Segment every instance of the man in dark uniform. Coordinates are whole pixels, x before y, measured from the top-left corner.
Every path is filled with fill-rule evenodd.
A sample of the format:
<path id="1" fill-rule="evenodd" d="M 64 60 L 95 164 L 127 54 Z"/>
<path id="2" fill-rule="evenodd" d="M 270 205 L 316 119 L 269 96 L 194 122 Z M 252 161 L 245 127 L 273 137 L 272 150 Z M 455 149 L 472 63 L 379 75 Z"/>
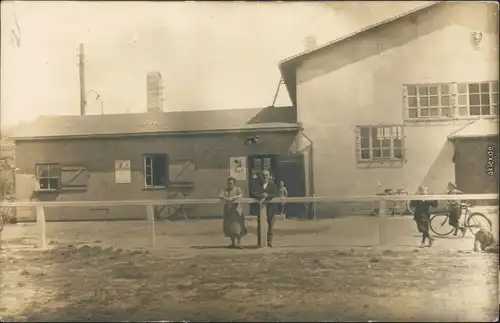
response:
<path id="1" fill-rule="evenodd" d="M 257 199 L 261 201 L 261 203 L 270 200 L 278 196 L 278 191 L 276 185 L 270 178 L 270 173 L 268 170 L 264 170 L 260 175 L 260 179 L 253 181 L 250 192 L 250 197 Z M 272 247 L 273 234 L 273 230 L 275 221 L 275 217 L 278 209 L 277 204 L 273 203 L 266 203 L 268 231 L 267 234 L 267 243 L 268 247 Z M 256 214 L 260 214 L 260 205 L 255 203 L 256 204 L 252 204 L 251 208 Z M 258 218 L 260 222 L 260 216 Z"/>

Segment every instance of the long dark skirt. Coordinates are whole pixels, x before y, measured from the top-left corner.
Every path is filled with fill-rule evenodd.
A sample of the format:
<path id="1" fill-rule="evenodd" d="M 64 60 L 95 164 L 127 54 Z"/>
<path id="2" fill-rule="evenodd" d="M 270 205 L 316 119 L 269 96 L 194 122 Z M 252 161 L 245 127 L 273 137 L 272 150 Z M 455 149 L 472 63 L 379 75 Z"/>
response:
<path id="1" fill-rule="evenodd" d="M 454 227 L 458 227 L 459 223 L 459 220 L 461 216 L 461 207 L 459 206 L 452 206 L 454 207 L 450 207 L 450 209 L 449 214 L 450 212 L 449 219 L 449 224 Z"/>
<path id="2" fill-rule="evenodd" d="M 228 213 L 224 214 L 223 225 L 223 232 L 226 237 L 242 237 L 247 234 L 245 219 L 242 213 L 233 211 Z"/>
<path id="3" fill-rule="evenodd" d="M 427 235 L 429 234 L 430 218 L 428 215 L 418 215 L 420 216 L 415 216 L 414 219 L 417 225 L 417 228 L 419 232 L 424 234 Z"/>

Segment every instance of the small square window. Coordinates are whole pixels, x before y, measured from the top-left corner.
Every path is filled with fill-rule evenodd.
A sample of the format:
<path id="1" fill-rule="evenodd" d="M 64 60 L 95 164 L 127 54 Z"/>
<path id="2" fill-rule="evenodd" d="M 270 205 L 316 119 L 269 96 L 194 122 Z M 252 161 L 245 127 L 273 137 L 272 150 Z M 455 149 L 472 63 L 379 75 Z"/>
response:
<path id="1" fill-rule="evenodd" d="M 408 106 L 411 107 L 417 107 L 417 97 L 408 97 Z"/>
<path id="2" fill-rule="evenodd" d="M 489 105 L 490 103 L 490 101 L 489 94 L 481 94 L 481 104 L 484 105 Z"/>
<path id="3" fill-rule="evenodd" d="M 369 149 L 362 149 L 361 152 L 361 159 L 367 160 L 365 159 L 370 159 L 370 156 Z"/>
<path id="4" fill-rule="evenodd" d="M 480 85 L 480 89 L 481 93 L 489 93 L 489 83 L 481 83 Z"/>
<path id="5" fill-rule="evenodd" d="M 467 85 L 465 84 L 458 84 L 457 87 L 457 92 L 461 94 L 466 94 L 467 92 Z"/>
<path id="6" fill-rule="evenodd" d="M 428 97 L 420 97 L 420 107 L 428 107 L 429 105 L 429 101 Z"/>
<path id="7" fill-rule="evenodd" d="M 467 96 L 465 95 L 458 95 L 458 105 L 463 106 L 467 105 Z"/>
<path id="8" fill-rule="evenodd" d="M 450 86 L 447 84 L 442 84 L 441 87 L 441 93 L 444 94 L 450 94 Z"/>
<path id="9" fill-rule="evenodd" d="M 474 106 L 476 107 L 470 107 L 470 115 L 473 116 L 480 116 L 481 114 L 481 108 L 478 106 Z"/>
<path id="10" fill-rule="evenodd" d="M 439 108 L 430 108 L 430 116 L 435 117 L 439 116 Z"/>
<path id="11" fill-rule="evenodd" d="M 450 106 L 450 96 L 443 96 L 441 99 L 442 106 L 446 107 Z"/>
<path id="12" fill-rule="evenodd" d="M 411 96 L 416 96 L 417 94 L 416 86 L 407 86 L 408 95 Z"/>
<path id="13" fill-rule="evenodd" d="M 429 109 L 427 108 L 424 108 L 420 109 L 420 116 L 424 117 L 428 117 L 429 115 Z"/>
<path id="14" fill-rule="evenodd" d="M 479 84 L 469 84 L 468 87 L 469 93 L 480 93 L 480 89 Z"/>
<path id="15" fill-rule="evenodd" d="M 469 104 L 472 106 L 480 105 L 480 98 L 479 94 L 470 94 L 469 97 Z"/>
<path id="16" fill-rule="evenodd" d="M 438 97 L 436 96 L 431 96 L 429 101 L 429 105 L 432 107 L 438 106 Z"/>
<path id="17" fill-rule="evenodd" d="M 494 93 L 498 93 L 498 82 L 492 82 L 491 85 L 491 92 Z"/>
<path id="18" fill-rule="evenodd" d="M 418 91 L 419 95 L 426 95 L 430 94 L 428 92 L 428 87 L 426 86 L 419 86 Z"/>
<path id="19" fill-rule="evenodd" d="M 488 106 L 482 106 L 481 109 L 481 115 L 486 116 L 490 115 L 490 107 Z"/>

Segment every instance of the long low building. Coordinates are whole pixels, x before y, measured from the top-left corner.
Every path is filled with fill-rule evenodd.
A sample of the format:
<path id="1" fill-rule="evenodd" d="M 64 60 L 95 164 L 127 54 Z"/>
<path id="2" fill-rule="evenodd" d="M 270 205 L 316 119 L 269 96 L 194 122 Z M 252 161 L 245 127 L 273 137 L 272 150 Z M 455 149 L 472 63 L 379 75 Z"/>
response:
<path id="1" fill-rule="evenodd" d="M 305 168 L 303 157 L 297 149 L 297 140 L 301 127 L 296 118 L 295 107 L 268 107 L 252 109 L 176 112 L 149 112 L 136 114 L 53 116 L 40 117 L 35 121 L 16 128 L 12 136 L 16 143 L 17 172 L 16 177 L 17 200 L 72 201 L 189 198 L 215 198 L 226 184 L 229 176 L 234 176 L 247 196 L 250 179 L 264 169 L 269 169 L 275 178 L 285 180 L 291 196 L 305 196 Z M 128 207 L 92 208 L 72 207 L 46 208 L 47 220 L 84 219 L 145 218 L 145 207 Z M 189 217 L 221 215 L 221 205 L 200 205 L 186 208 Z M 19 218 L 34 218 L 34 209 L 19 210 Z M 175 212 L 167 207 L 163 212 Z M 294 212 L 304 213 L 298 207 Z"/>

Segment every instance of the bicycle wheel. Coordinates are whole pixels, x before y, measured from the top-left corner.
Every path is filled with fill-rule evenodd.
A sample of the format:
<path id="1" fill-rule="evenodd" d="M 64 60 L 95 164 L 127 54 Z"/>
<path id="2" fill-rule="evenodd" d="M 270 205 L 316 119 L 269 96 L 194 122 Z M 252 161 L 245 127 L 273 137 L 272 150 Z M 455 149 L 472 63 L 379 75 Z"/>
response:
<path id="1" fill-rule="evenodd" d="M 492 230 L 492 224 L 490 220 L 483 214 L 478 212 L 469 215 L 467 219 L 466 225 L 469 229 L 471 233 L 475 235 L 478 231 L 482 228 L 491 232 Z"/>
<path id="2" fill-rule="evenodd" d="M 452 233 L 454 229 L 449 223 L 447 214 L 435 214 L 431 216 L 430 221 L 430 228 L 432 232 L 439 236 L 446 236 Z"/>

